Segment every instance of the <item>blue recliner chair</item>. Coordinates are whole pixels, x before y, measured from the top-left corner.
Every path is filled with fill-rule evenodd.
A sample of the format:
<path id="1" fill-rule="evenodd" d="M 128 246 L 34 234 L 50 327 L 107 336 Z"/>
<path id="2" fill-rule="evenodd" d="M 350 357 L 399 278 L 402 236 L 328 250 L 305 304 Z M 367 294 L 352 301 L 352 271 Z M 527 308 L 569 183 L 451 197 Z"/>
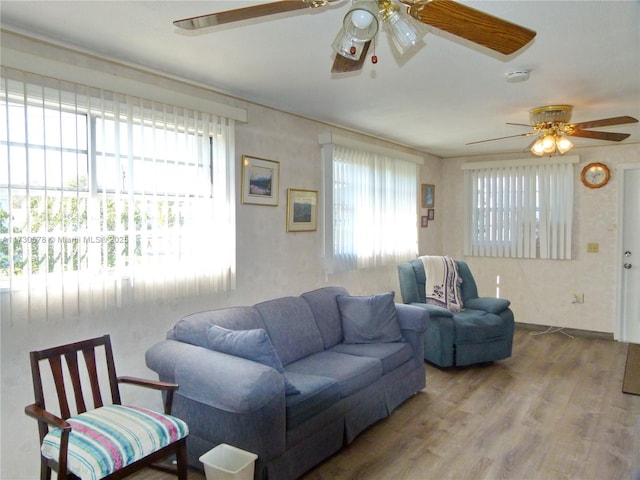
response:
<path id="1" fill-rule="evenodd" d="M 511 356 L 514 331 L 514 313 L 509 309 L 510 301 L 505 299 L 486 297 L 479 297 L 476 283 L 466 262 L 459 260 L 455 260 L 461 280 L 461 292 L 464 308 L 461 312 L 452 312 L 444 308 L 426 303 L 425 287 L 426 279 L 424 266 L 421 259 L 416 259 L 398 266 L 399 280 L 402 298 L 404 303 L 418 306 L 429 310 L 430 318 L 425 337 L 425 360 L 440 367 L 462 366 L 501 360 Z"/>

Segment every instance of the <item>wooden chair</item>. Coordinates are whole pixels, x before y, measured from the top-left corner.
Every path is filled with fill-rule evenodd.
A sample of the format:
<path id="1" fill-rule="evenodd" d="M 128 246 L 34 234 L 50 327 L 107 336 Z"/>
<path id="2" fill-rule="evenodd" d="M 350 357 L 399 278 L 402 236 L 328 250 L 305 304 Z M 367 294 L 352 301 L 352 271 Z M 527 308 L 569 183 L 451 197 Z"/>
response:
<path id="1" fill-rule="evenodd" d="M 38 421 L 41 450 L 41 480 L 50 480 L 52 470 L 56 471 L 58 480 L 94 478 L 121 479 L 146 466 L 178 474 L 179 480 L 187 480 L 187 462 L 186 443 L 188 428 L 185 422 L 170 415 L 173 394 L 179 385 L 130 377 L 117 377 L 109 335 L 30 353 L 35 403 L 25 407 L 25 413 Z M 119 383 L 142 386 L 163 391 L 165 414 L 135 407 L 121 406 Z M 40 362 L 45 360 L 49 363 L 59 405 L 59 416 L 46 409 Z M 103 376 L 103 388 L 107 377 L 111 396 L 111 404 L 103 403 L 99 373 Z M 176 455 L 177 468 L 155 464 L 171 455 Z M 90 395 L 83 393 L 83 385 L 87 391 L 87 382 L 90 386 Z M 69 405 L 72 397 L 75 405 L 75 415 Z M 86 408 L 90 397 L 94 409 Z M 63 368 L 63 356 L 67 367 Z"/>

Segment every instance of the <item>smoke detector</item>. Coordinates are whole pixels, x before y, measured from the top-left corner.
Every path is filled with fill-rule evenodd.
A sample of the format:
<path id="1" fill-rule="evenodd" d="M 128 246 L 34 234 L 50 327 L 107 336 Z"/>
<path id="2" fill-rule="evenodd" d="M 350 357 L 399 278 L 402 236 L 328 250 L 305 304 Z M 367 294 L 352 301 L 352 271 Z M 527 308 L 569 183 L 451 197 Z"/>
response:
<path id="1" fill-rule="evenodd" d="M 509 72 L 505 74 L 506 81 L 509 83 L 517 83 L 527 81 L 529 78 L 529 71 L 525 70 L 523 70 L 519 71 Z"/>

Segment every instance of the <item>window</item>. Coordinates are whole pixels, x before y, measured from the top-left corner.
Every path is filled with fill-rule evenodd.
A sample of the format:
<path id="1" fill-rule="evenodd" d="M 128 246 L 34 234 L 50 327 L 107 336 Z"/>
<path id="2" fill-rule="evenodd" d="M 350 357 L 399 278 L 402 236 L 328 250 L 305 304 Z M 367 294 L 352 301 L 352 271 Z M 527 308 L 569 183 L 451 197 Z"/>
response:
<path id="1" fill-rule="evenodd" d="M 234 246 L 232 134 L 233 121 L 209 114 L 19 72 L 3 68 L 0 103 L 0 287 L 11 291 L 12 309 L 30 308 L 46 292 L 47 304 L 80 305 L 72 311 L 125 304 L 124 298 L 144 299 L 177 297 L 229 289 L 234 269 Z M 18 297 L 29 301 L 21 306 Z"/>
<path id="2" fill-rule="evenodd" d="M 537 160 L 482 162 L 464 164 L 466 202 L 464 255 L 524 258 L 571 259 L 573 199 L 573 163 L 577 163 L 578 157 L 563 157 Z"/>
<path id="3" fill-rule="evenodd" d="M 399 263 L 417 256 L 417 189 L 418 167 L 415 162 L 392 157 L 387 152 L 376 153 L 336 144 L 324 144 L 323 149 L 325 160 L 325 181 L 329 189 L 325 189 L 325 209 L 327 237 L 325 242 L 326 256 L 330 273 Z"/>

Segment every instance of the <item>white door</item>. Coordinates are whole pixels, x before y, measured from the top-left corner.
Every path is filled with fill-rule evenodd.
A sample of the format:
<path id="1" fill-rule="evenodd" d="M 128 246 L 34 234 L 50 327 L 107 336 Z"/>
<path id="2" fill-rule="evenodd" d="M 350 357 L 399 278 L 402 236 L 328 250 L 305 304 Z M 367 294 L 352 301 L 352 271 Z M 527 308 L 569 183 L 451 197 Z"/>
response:
<path id="1" fill-rule="evenodd" d="M 617 337 L 621 342 L 640 343 L 640 166 L 634 165 L 620 168 L 622 210 L 621 215 L 621 238 L 618 261 L 619 281 L 618 295 L 619 329 Z"/>

